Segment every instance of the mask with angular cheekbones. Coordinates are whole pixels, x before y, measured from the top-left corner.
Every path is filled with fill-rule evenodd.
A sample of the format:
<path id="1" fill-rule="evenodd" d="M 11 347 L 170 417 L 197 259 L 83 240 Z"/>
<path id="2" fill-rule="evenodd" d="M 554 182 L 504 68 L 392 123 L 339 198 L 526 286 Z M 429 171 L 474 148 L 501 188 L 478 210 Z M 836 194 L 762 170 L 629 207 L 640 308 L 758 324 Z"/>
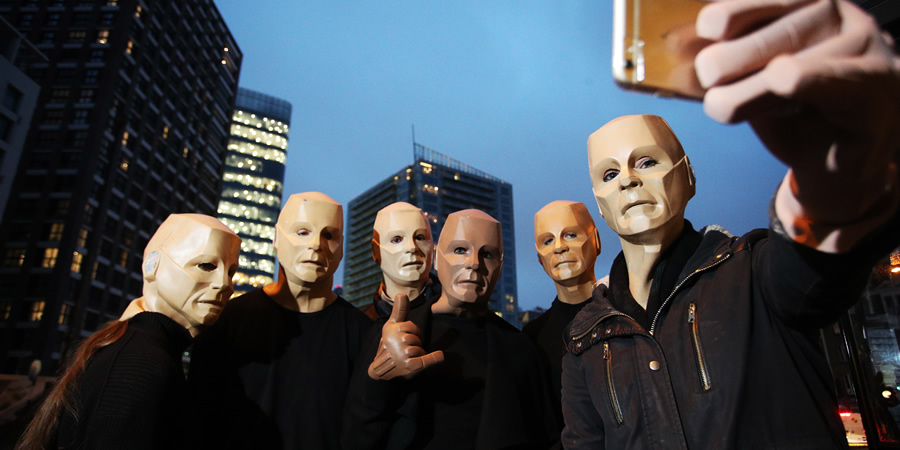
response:
<path id="1" fill-rule="evenodd" d="M 685 207 L 695 193 L 694 174 L 678 140 L 666 122 L 658 116 L 646 115 L 622 116 L 609 122 L 591 135 L 588 140 L 588 154 L 593 191 L 601 214 L 611 229 L 622 237 L 654 234 L 665 228 L 682 226 Z"/>
<path id="2" fill-rule="evenodd" d="M 539 261 L 547 274 L 557 283 L 567 285 L 578 284 L 595 281 L 594 266 L 597 257 L 600 252 L 600 242 L 596 227 L 585 205 L 579 202 L 565 201 L 554 201 L 545 206 L 535 214 L 535 244 Z"/>
<path id="3" fill-rule="evenodd" d="M 387 293 L 391 295 L 403 287 L 414 287 L 419 289 L 427 283 L 433 260 L 433 241 L 430 227 L 426 217 L 420 209 L 408 203 L 396 202 L 378 211 L 375 221 L 373 233 L 373 257 L 381 268 Z"/>
<path id="4" fill-rule="evenodd" d="M 238 268 L 241 240 L 234 232 L 215 218 L 199 214 L 171 214 L 160 226 L 151 238 L 144 251 L 143 268 L 143 300 L 148 310 L 164 314 L 190 330 L 214 323 L 234 291 L 232 278 Z"/>
<path id="5" fill-rule="evenodd" d="M 330 288 L 334 274 L 342 258 L 343 252 L 343 217 L 342 206 L 330 197 L 317 191 L 290 195 L 278 218 L 274 243 L 277 256 L 289 283 L 296 285 L 302 284 L 307 285 L 324 283 Z"/>
<path id="6" fill-rule="evenodd" d="M 450 214 L 443 227 L 436 249 L 435 267 L 442 286 L 442 300 L 446 300 L 451 308 L 460 309 L 486 309 L 488 302 L 501 273 L 503 258 L 502 236 L 500 223 L 489 215 L 479 210 L 469 209 Z"/>

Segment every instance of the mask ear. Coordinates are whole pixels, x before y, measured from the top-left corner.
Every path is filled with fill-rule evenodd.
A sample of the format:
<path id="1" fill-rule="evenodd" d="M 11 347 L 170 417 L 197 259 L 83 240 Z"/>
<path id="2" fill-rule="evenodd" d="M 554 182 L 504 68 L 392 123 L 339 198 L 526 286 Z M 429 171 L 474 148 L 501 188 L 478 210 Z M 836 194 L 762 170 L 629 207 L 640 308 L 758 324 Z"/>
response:
<path id="1" fill-rule="evenodd" d="M 436 274 L 438 270 L 438 265 L 439 263 L 437 253 L 437 245 L 435 244 L 432 249 L 432 270 L 434 270 Z"/>
<path id="2" fill-rule="evenodd" d="M 602 249 L 601 241 L 599 235 L 599 231 L 596 227 L 591 235 L 593 235 L 593 239 L 596 250 L 598 256 L 601 252 L 601 247 Z"/>
<path id="3" fill-rule="evenodd" d="M 543 263 L 542 259 L 539 252 L 538 254 L 537 252 L 537 258 L 540 266 L 543 267 Z"/>
<path id="4" fill-rule="evenodd" d="M 694 170 L 687 155 L 684 156 L 685 163 L 688 169 L 689 181 L 689 185 L 693 187 L 696 182 L 696 178 Z"/>
<path id="5" fill-rule="evenodd" d="M 160 256 L 158 251 L 153 251 L 144 259 L 143 266 L 144 278 L 148 281 L 154 281 L 156 272 L 159 265 L 159 256 Z"/>
<path id="6" fill-rule="evenodd" d="M 375 239 L 371 240 L 372 246 L 372 257 L 376 264 L 380 266 L 381 262 L 380 251 L 380 247 Z"/>

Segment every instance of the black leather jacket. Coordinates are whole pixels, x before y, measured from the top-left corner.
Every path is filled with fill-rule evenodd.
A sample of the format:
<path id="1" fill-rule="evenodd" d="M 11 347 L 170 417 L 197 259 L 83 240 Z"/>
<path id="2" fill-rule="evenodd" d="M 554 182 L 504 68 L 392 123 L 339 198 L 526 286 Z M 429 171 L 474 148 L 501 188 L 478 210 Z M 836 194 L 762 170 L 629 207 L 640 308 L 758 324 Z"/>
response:
<path id="1" fill-rule="evenodd" d="M 569 352 L 563 360 L 563 409 L 566 425 L 561 438 L 565 448 L 591 449 L 614 448 L 716 448 L 841 448 L 847 445 L 835 403 L 830 373 L 818 344 L 818 328 L 833 322 L 856 300 L 876 259 L 869 245 L 844 255 L 818 253 L 774 233 L 758 230 L 737 239 L 720 229 L 704 229 L 701 243 L 681 271 L 674 289 L 665 299 L 649 331 L 611 305 L 606 285 L 594 289 L 593 300 L 572 322 L 566 336 Z M 612 279 L 610 284 L 628 281 Z"/>

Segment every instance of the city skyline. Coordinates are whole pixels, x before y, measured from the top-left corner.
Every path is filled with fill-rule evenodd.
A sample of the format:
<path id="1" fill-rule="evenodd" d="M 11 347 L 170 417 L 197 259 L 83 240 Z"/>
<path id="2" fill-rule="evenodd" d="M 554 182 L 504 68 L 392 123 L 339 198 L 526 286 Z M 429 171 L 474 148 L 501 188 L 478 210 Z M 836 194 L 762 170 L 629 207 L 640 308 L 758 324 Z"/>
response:
<path id="1" fill-rule="evenodd" d="M 786 169 L 765 150 L 748 125 L 721 126 L 704 115 L 700 103 L 660 98 L 624 91 L 615 86 L 610 73 L 612 4 L 580 0 L 557 5 L 534 1 L 481 3 L 468 0 L 451 5 L 392 2 L 386 4 L 271 1 L 251 11 L 241 2 L 230 0 L 216 3 L 245 55 L 240 85 L 264 91 L 294 104 L 290 155 L 287 160 L 285 194 L 320 190 L 344 204 L 407 164 L 413 155 L 413 124 L 416 141 L 516 185 L 514 193 L 519 308 L 548 307 L 557 292 L 539 264 L 534 246 L 533 216 L 544 204 L 560 199 L 584 202 L 600 229 L 603 249 L 596 265 L 597 279 L 605 275 L 620 247 L 619 240 L 602 221 L 593 198 L 587 169 L 586 142 L 588 135 L 614 117 L 647 112 L 665 117 L 681 140 L 698 176 L 698 191 L 685 214 L 697 228 L 716 222 L 737 234 L 768 225 L 768 203 Z M 343 264 L 334 279 L 343 279 Z"/>

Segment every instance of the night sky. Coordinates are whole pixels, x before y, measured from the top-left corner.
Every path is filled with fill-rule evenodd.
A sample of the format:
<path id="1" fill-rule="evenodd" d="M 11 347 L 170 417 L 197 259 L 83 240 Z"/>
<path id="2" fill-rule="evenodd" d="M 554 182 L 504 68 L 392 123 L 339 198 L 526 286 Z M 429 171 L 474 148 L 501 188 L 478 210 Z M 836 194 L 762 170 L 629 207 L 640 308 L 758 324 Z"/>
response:
<path id="1" fill-rule="evenodd" d="M 616 86 L 610 74 L 612 2 L 603 0 L 531 1 L 359 1 L 215 0 L 244 57 L 239 85 L 287 100 L 293 105 L 284 196 L 303 191 L 322 191 L 345 205 L 354 197 L 413 161 L 412 124 L 417 142 L 513 184 L 519 308 L 548 307 L 557 293 L 538 263 L 533 238 L 533 214 L 548 202 L 560 199 L 585 202 L 597 222 L 604 247 L 595 267 L 598 278 L 604 276 L 621 245 L 600 217 L 592 194 L 587 165 L 586 142 L 588 135 L 608 121 L 620 115 L 646 113 L 664 116 L 681 140 L 698 176 L 697 194 L 688 206 L 686 217 L 698 228 L 716 222 L 736 234 L 767 225 L 767 205 L 785 170 L 762 146 L 748 125 L 721 126 L 705 116 L 699 103 L 661 98 L 624 91 Z M 334 282 L 343 282 L 340 268 Z"/>

